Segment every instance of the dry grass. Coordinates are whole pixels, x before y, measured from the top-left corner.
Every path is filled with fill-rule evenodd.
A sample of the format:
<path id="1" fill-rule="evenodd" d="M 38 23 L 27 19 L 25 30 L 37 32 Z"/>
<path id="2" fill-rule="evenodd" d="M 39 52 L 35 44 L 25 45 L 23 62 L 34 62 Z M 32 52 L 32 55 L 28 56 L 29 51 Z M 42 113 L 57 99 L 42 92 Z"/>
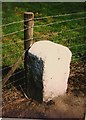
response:
<path id="1" fill-rule="evenodd" d="M 4 89 L 3 94 L 3 109 L 2 113 L 3 117 L 7 117 L 30 118 L 81 118 L 81 120 L 84 118 L 85 107 L 84 100 L 84 94 L 85 88 L 82 89 L 82 87 L 85 83 L 83 81 L 83 77 L 84 71 L 83 66 L 80 62 L 80 64 L 76 63 L 77 64 L 72 64 L 71 68 L 71 72 L 69 80 L 68 88 L 68 92 L 62 96 L 58 96 L 58 97 L 53 99 L 53 103 L 52 101 L 47 103 L 43 103 L 41 104 L 36 101 L 35 101 L 31 99 L 26 99 L 24 95 L 22 94 L 21 90 L 20 90 L 13 86 L 11 89 Z M 77 86 L 79 91 L 77 94 Z M 76 80 L 78 77 L 78 81 Z M 77 69 L 74 68 L 78 67 L 77 68 Z M 81 72 L 80 73 L 80 74 L 77 73 Z M 82 77 L 79 76 L 82 75 Z M 84 78 L 85 80 L 85 75 Z M 80 66 L 80 70 L 79 68 Z"/>

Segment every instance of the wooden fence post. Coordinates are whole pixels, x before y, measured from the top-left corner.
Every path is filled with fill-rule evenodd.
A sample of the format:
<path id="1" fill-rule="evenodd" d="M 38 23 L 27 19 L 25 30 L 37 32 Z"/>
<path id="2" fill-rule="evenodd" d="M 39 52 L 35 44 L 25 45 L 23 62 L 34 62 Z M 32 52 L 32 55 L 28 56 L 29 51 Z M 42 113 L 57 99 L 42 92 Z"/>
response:
<path id="1" fill-rule="evenodd" d="M 25 12 L 24 15 L 24 46 L 25 54 L 24 58 L 25 56 L 24 61 L 25 75 L 26 80 L 25 78 L 26 82 L 25 80 L 26 84 L 26 89 L 27 87 L 27 73 L 28 69 L 27 64 L 28 60 L 27 62 L 27 57 L 28 49 L 29 49 L 31 44 L 33 44 L 33 33 L 34 19 L 33 21 L 34 17 L 34 14 L 31 12 Z M 27 94 L 27 89 L 26 92 Z"/>
<path id="2" fill-rule="evenodd" d="M 25 12 L 24 15 L 24 30 L 25 28 L 24 33 L 24 49 L 27 50 L 33 42 L 33 32 L 34 20 L 33 21 L 34 17 L 34 14 L 31 12 Z"/>

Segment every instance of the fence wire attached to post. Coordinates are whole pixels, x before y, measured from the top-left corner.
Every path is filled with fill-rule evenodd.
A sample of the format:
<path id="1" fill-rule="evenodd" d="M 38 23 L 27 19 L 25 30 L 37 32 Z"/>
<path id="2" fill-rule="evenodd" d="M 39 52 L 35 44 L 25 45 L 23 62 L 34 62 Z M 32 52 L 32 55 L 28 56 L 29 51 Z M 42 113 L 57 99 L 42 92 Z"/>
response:
<path id="1" fill-rule="evenodd" d="M 20 95 L 19 93 L 17 98 L 14 94 L 20 91 L 14 91 L 14 87 L 19 88 L 19 89 L 24 95 L 24 99 L 26 97 L 27 99 L 26 92 L 28 96 L 27 85 L 28 80 L 27 77 L 27 58 L 26 60 L 27 56 L 28 50 L 34 42 L 33 39 L 36 41 L 42 40 L 46 38 L 50 39 L 51 41 L 51 35 L 53 40 L 54 39 L 53 36 L 57 38 L 57 39 L 59 43 L 60 39 L 64 42 L 61 44 L 65 44 L 69 49 L 74 50 L 73 55 L 73 57 L 81 58 L 79 59 L 82 60 L 85 58 L 86 49 L 85 51 L 85 43 L 83 43 L 82 39 L 85 39 L 86 35 L 83 34 L 84 30 L 85 32 L 86 27 L 84 24 L 84 26 L 80 24 L 78 26 L 78 22 L 82 21 L 83 19 L 83 23 L 86 18 L 85 16 L 86 12 L 82 12 L 76 13 L 67 14 L 55 15 L 36 18 L 34 18 L 34 14 L 31 12 L 25 12 L 24 15 L 24 20 L 18 21 L 17 21 L 0 26 L 1 27 L 3 27 L 3 29 L 7 29 L 6 27 L 10 26 L 10 27 L 15 24 L 23 23 L 24 21 L 24 28 L 19 29 L 21 30 L 13 31 L 8 31 L 8 33 L 3 32 L 3 35 L 1 36 L 0 37 L 3 38 L 3 49 L 6 48 L 6 49 L 11 47 L 7 47 L 10 46 L 14 45 L 17 49 L 18 46 L 18 52 L 16 49 L 15 53 L 11 53 L 14 52 L 14 48 L 11 52 L 9 50 L 8 53 L 3 56 L 3 60 L 7 61 L 9 57 L 10 58 L 14 58 L 23 54 L 24 58 L 25 59 L 20 62 L 24 63 L 24 65 L 25 69 L 21 69 L 17 70 L 16 67 L 17 69 L 16 64 L 18 63 L 12 62 L 12 65 L 8 66 L 4 66 L 3 69 L 0 69 L 0 73 L 1 71 L 4 73 L 9 70 L 9 71 L 4 79 L 5 79 L 5 83 L 3 83 L 4 86 L 2 87 L 3 93 L 5 96 L 4 98 L 3 96 L 4 102 L 3 106 L 6 108 L 6 111 L 4 110 L 6 113 L 7 111 L 7 105 L 10 104 L 14 104 L 13 102 L 17 103 L 16 102 L 16 100 L 19 101 L 17 100 L 22 100 L 22 98 L 20 99 Z M 42 33 L 41 35 L 41 29 L 40 31 L 38 30 L 43 28 L 43 29 L 48 26 L 50 26 L 52 27 L 58 24 L 64 25 L 62 24 L 72 22 L 75 21 L 77 23 L 78 27 L 71 26 L 67 27 L 70 29 L 64 29 L 64 27 L 62 27 L 63 29 L 56 31 L 53 32 L 53 30 L 45 33 L 44 34 Z M 11 40 L 11 36 L 13 35 L 18 36 L 15 34 L 19 34 L 23 32 L 24 32 L 24 41 L 21 37 L 17 40 L 12 39 L 12 42 Z M 57 20 L 53 20 L 52 20 L 48 22 L 43 21 L 44 19 L 48 19 L 50 18 L 54 18 Z M 23 42 L 24 42 L 24 47 L 21 52 L 20 48 Z M 63 19 L 62 18 L 66 16 L 71 16 L 71 17 L 66 18 L 68 19 Z M 76 71 L 80 70 L 81 69 L 80 67 L 76 67 Z M 76 43 L 77 41 L 78 38 L 78 44 L 73 44 L 72 40 Z M 15 96 L 11 96 L 11 98 L 9 93 L 11 93 L 14 92 L 13 95 Z M 82 47 L 84 48 L 80 50 L 77 50 L 77 47 L 81 48 Z M 69 33 L 70 31 L 70 36 L 66 36 L 68 31 Z M 78 14 L 83 14 L 85 15 L 76 16 L 74 15 L 80 15 Z M 70 40 L 68 44 L 64 43 L 69 40 Z M 33 35 L 33 28 L 36 35 L 34 33 L 34 38 Z M 38 25 L 35 21 L 39 21 L 39 23 Z M 17 66 L 21 65 L 19 61 Z M 62 19 L 60 20 L 58 19 L 58 20 L 56 18 L 61 18 Z M 10 100 L 7 100 L 7 98 L 10 98 Z M 36 24 L 37 25 L 34 25 L 34 21 Z M 37 33 L 37 29 L 38 31 L 40 34 Z M 26 90 L 24 94 L 24 92 L 24 89 Z M 7 101 L 11 102 L 10 103 L 6 102 Z M 44 22 L 42 24 L 41 20 L 42 21 Z M 74 16 L 72 17 L 72 14 Z M 60 37 L 61 35 L 62 39 Z M 12 80 L 12 81 L 10 80 L 11 78 Z M 8 94 L 8 95 L 6 94 L 7 92 Z M 23 101 L 22 105 L 24 103 Z M 76 34 L 73 33 L 75 32 Z M 15 98 L 14 100 L 12 99 Z M 36 28 L 36 32 L 35 30 Z M 8 40 L 9 38 L 9 42 Z M 6 97 L 6 101 L 5 100 Z M 64 33 L 66 34 L 63 34 Z M 83 67 L 83 64 L 82 65 Z M 3 76 L 4 78 L 4 75 Z M 9 82 L 6 82 L 7 81 Z"/>
<path id="2" fill-rule="evenodd" d="M 34 20 L 34 14 L 31 12 L 25 12 L 24 15 L 24 30 L 25 28 L 24 33 L 24 50 L 26 51 L 25 54 L 24 63 L 25 71 L 25 75 L 26 81 L 25 81 L 27 86 L 27 70 L 28 71 L 27 65 L 28 61 L 27 60 L 28 50 L 31 46 L 33 43 L 33 29 L 34 23 L 33 18 Z M 25 20 L 29 19 L 28 20 L 28 21 Z M 28 41 L 25 40 L 29 39 L 28 40 Z M 27 87 L 26 85 L 26 89 Z"/>

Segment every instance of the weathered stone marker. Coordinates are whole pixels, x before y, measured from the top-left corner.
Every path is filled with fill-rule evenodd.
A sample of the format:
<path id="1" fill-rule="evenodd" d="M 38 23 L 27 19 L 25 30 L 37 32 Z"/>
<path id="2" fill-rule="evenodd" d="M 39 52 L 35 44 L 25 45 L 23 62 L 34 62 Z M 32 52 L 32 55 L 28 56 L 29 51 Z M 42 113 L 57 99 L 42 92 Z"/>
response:
<path id="1" fill-rule="evenodd" d="M 59 95 L 61 95 L 65 93 L 67 88 L 67 84 L 70 70 L 70 63 L 72 54 L 70 50 L 66 47 L 59 44 L 58 44 L 45 40 L 46 41 L 41 41 L 34 43 L 30 49 L 29 49 L 27 58 L 28 62 L 27 68 L 28 66 L 27 77 L 27 94 L 28 96 L 40 101 L 48 101 Z"/>

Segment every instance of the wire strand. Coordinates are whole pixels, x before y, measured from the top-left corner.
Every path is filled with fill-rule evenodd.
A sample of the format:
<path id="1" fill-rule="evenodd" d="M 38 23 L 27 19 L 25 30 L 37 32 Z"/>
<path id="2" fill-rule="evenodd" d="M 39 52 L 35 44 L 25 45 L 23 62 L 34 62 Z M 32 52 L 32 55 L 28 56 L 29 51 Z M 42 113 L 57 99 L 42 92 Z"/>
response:
<path id="1" fill-rule="evenodd" d="M 34 19 L 38 20 L 44 19 L 51 18 L 61 17 L 74 15 L 81 14 L 85 14 L 86 12 L 78 12 L 78 13 L 66 14 L 57 15 L 53 16 L 49 16 L 45 17 L 36 18 Z"/>
<path id="2" fill-rule="evenodd" d="M 14 67 L 12 66 L 16 63 L 13 64 L 2 69 L 0 69 L 0 71 L 2 71 L 8 68 Z M 23 52 L 25 56 L 25 52 L 29 49 L 25 49 L 27 50 L 23 50 L 25 51 Z M 22 61 L 24 61 L 23 59 Z"/>
<path id="3" fill-rule="evenodd" d="M 42 38 L 44 36 L 40 37 L 36 37 L 29 39 L 28 39 L 21 41 L 15 42 L 18 43 L 24 43 L 26 41 L 32 41 L 30 40 L 35 39 Z M 86 26 L 84 26 L 80 28 L 69 29 L 71 30 L 66 30 L 65 32 L 70 32 L 74 30 L 80 30 L 84 28 L 86 28 Z M 2 46 L 4 47 L 9 46 L 14 44 L 16 43 L 11 43 L 7 45 Z M 64 31 L 59 31 L 61 32 L 57 32 L 57 34 L 63 33 Z M 47 34 L 46 37 L 48 36 Z"/>
<path id="4" fill-rule="evenodd" d="M 16 34 L 20 32 L 25 32 L 23 31 L 29 29 L 27 28 L 25 29 L 24 29 L 17 31 L 7 34 L 3 35 L 2 36 L 3 37 L 7 37 L 5 36 Z M 1 37 L 1 36 L 0 36 L 0 37 Z"/>
<path id="5" fill-rule="evenodd" d="M 42 17 L 31 19 L 23 20 L 19 21 L 15 21 L 7 24 L 1 25 L 0 27 L 4 27 L 14 24 L 18 23 L 25 22 L 32 20 L 40 20 L 49 18 L 53 18 L 65 16 L 68 16 L 81 14 L 85 14 L 86 12 L 77 12 L 79 13 L 66 14 L 56 15 L 52 16 Z"/>
<path id="6" fill-rule="evenodd" d="M 2 71 L 13 66 L 13 65 L 6 67 L 1 70 L 0 71 Z M 78 38 L 81 38 L 86 36 L 86 35 L 82 36 L 78 36 Z M 71 40 L 76 38 L 77 37 L 73 37 L 69 39 L 71 39 Z M 28 50 L 24 50 L 24 55 L 25 53 L 25 52 Z M 64 40 L 69 40 L 67 39 L 61 39 Z M 70 48 L 73 46 L 69 47 Z"/>
<path id="7" fill-rule="evenodd" d="M 9 55 L 5 57 L 2 57 L 2 59 L 9 57 L 9 56 L 16 55 L 16 54 L 21 53 L 22 54 L 22 52 L 14 53 L 14 54 Z M 44 36 L 41 36 L 41 37 L 36 37 L 34 39 L 40 39 L 43 38 Z M 79 38 L 82 38 L 85 37 L 86 35 L 83 35 L 83 36 L 78 36 Z M 75 39 L 76 37 L 73 37 L 69 39 Z M 62 39 L 62 40 L 68 40 L 68 39 Z M 70 46 L 70 48 L 74 46 Z M 58 32 L 59 34 L 60 32 Z M 48 36 L 47 34 L 46 36 Z M 28 41 L 28 40 L 27 40 Z M 84 44 L 83 44 L 84 45 Z M 23 52 L 24 52 L 24 51 Z"/>
<path id="8" fill-rule="evenodd" d="M 78 20 L 85 19 L 86 17 L 80 17 L 82 18 L 72 19 L 66 20 L 58 22 L 52 22 L 48 24 L 38 25 L 34 26 L 34 29 L 36 27 L 40 27 L 49 26 L 54 24 L 58 24 L 66 22 L 74 21 Z"/>
<path id="9" fill-rule="evenodd" d="M 78 20 L 85 19 L 86 17 L 80 17 L 82 18 L 72 19 L 66 20 L 58 22 L 52 22 L 48 24 L 41 25 L 37 25 L 30 27 L 27 26 L 27 28 L 14 32 L 8 34 L 2 35 L 2 37 L 6 37 L 6 36 L 15 34 L 21 32 L 30 28 L 34 28 L 39 27 L 49 26 L 55 24 L 60 24 L 66 22 L 74 21 Z M 1 37 L 1 36 L 0 35 L 0 37 Z"/>

